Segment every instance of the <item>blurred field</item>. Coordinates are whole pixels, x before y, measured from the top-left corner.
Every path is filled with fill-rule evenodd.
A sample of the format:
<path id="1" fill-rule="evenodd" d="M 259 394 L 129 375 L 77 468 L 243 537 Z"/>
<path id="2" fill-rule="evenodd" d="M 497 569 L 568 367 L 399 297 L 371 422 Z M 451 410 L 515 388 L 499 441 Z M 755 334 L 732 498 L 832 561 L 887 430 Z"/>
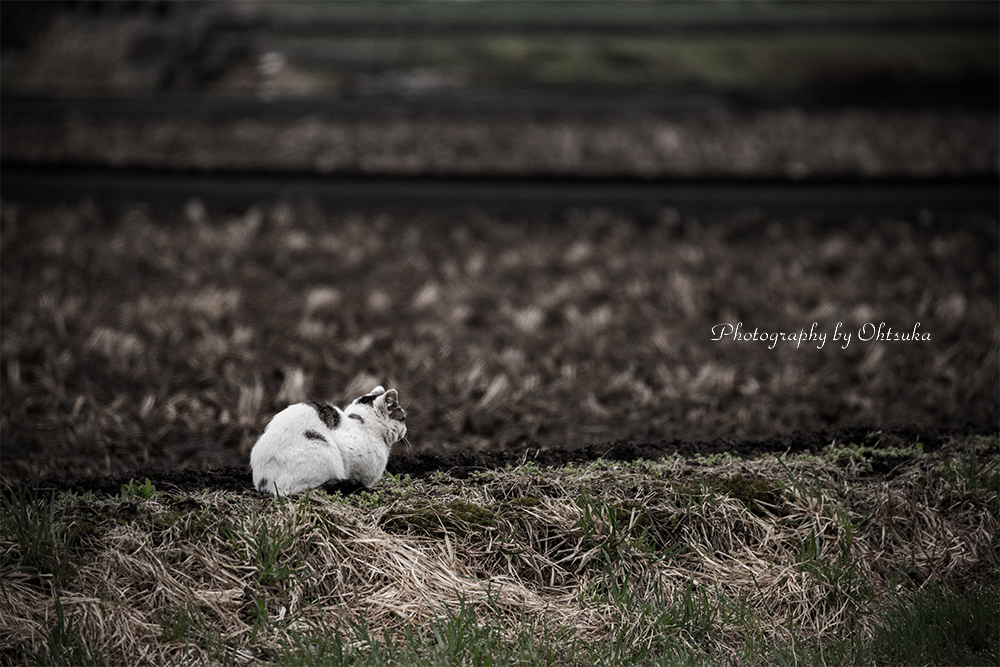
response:
<path id="1" fill-rule="evenodd" d="M 701 90 L 724 91 L 766 101 L 870 104 L 903 100 L 909 104 L 997 104 L 998 8 L 990 2 L 608 2 L 345 2 L 52 3 L 42 9 L 31 3 L 5 2 L 3 76 L 5 94 L 49 95 L 254 94 L 268 98 L 309 95 L 413 95 L 521 89 L 586 90 L 605 92 Z"/>
<path id="2" fill-rule="evenodd" d="M 479 176 L 567 176 L 708 179 L 741 178 L 840 179 L 997 178 L 1000 159 L 1000 117 L 996 112 L 966 111 L 955 112 L 839 110 L 805 113 L 797 109 L 766 110 L 753 113 L 591 115 L 511 113 L 432 114 L 383 112 L 366 115 L 279 117 L 251 114 L 222 119 L 200 115 L 152 118 L 66 112 L 51 116 L 28 111 L 5 112 L 0 126 L 4 139 L 0 152 L 3 161 L 37 164 L 63 163 L 190 170 L 250 170 L 333 174 Z"/>
<path id="3" fill-rule="evenodd" d="M 679 33 L 668 36 L 646 36 L 502 35 L 498 36 L 462 35 L 457 32 L 452 36 L 358 37 L 344 36 L 331 45 L 329 37 L 274 34 L 268 45 L 286 56 L 298 84 L 316 92 L 334 91 L 349 94 L 434 92 L 439 90 L 576 89 L 610 92 L 699 89 L 722 90 L 779 99 L 802 93 L 822 99 L 822 88 L 858 85 L 869 95 L 880 97 L 880 86 L 902 86 L 922 80 L 958 79 L 991 71 L 997 37 L 945 32 L 908 34 L 844 34 L 836 32 L 723 35 Z"/>
<path id="4" fill-rule="evenodd" d="M 332 212 L 306 202 L 231 212 L 192 202 L 184 209 L 29 206 L 5 192 L 2 212 L 0 422 L 4 475 L 112 473 L 158 463 L 168 468 L 242 465 L 261 426 L 286 403 L 312 398 L 342 402 L 379 383 L 397 386 L 407 406 L 414 450 L 497 449 L 528 441 L 562 449 L 619 439 L 735 440 L 832 427 L 996 428 L 998 417 L 998 220 L 924 213 L 918 219 L 776 219 L 749 212 L 701 221 L 669 210 L 641 219 L 594 209 L 528 219 L 468 213 Z M 46 5 L 4 2 L 2 76 L 5 101 L 21 96 L 202 100 L 211 95 L 268 103 L 281 98 L 381 99 L 388 110 L 375 115 L 78 114 L 70 105 L 47 114 L 3 112 L 3 163 L 300 172 L 312 174 L 720 179 L 987 179 L 997 174 L 997 6 L 992 3 L 70 3 Z M 519 90 L 550 95 L 700 92 L 720 104 L 702 112 L 586 115 L 577 112 L 461 115 L 406 112 L 406 100 L 489 91 L 497 96 Z M 746 331 L 832 333 L 839 322 L 854 338 L 849 347 L 710 340 L 712 325 L 740 322 Z M 859 341 L 858 330 L 883 323 L 897 333 L 918 328 L 930 341 Z"/>
<path id="5" fill-rule="evenodd" d="M 803 429 L 850 426 L 995 427 L 998 419 L 998 240 L 996 219 L 942 218 L 925 227 L 905 220 L 771 220 L 750 213 L 714 221 L 684 219 L 666 210 L 655 225 L 596 210 L 549 218 L 499 219 L 477 214 L 329 213 L 304 203 L 228 214 L 193 202 L 182 210 L 23 207 L 8 203 L 3 210 L 0 375 L 4 475 L 55 473 L 66 476 L 127 471 L 148 462 L 177 468 L 243 464 L 256 435 L 273 413 L 288 403 L 313 398 L 342 402 L 379 383 L 400 389 L 414 450 L 494 449 L 531 440 L 548 447 L 570 447 L 622 438 L 743 439 Z M 727 322 L 771 332 L 848 330 L 852 342 L 809 343 L 712 340 L 711 326 Z M 884 322 L 896 332 L 930 333 L 931 341 L 860 341 L 859 328 Z"/>

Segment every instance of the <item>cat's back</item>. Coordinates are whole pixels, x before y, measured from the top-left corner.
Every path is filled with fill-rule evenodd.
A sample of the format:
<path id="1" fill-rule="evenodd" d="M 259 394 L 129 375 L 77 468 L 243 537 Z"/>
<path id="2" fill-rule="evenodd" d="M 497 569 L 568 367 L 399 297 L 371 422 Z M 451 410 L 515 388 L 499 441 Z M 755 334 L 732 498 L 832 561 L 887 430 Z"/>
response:
<path id="1" fill-rule="evenodd" d="M 291 405 L 277 413 L 264 428 L 255 444 L 254 451 L 260 448 L 269 449 L 287 445 L 295 441 L 295 435 L 300 435 L 305 430 L 315 426 L 316 414 L 305 402 Z"/>
<path id="2" fill-rule="evenodd" d="M 278 431 L 296 428 L 300 426 L 314 426 L 318 422 L 317 403 L 298 403 L 289 406 L 277 413 L 266 426 L 262 434 L 266 434 L 270 431 Z M 328 406 L 322 406 L 332 409 Z"/>
<path id="3" fill-rule="evenodd" d="M 270 491 L 276 483 L 280 493 L 293 493 L 306 487 L 319 484 L 331 478 L 343 477 L 344 469 L 342 457 L 334 438 L 333 430 L 339 425 L 340 415 L 335 407 L 314 403 L 300 403 L 289 406 L 275 415 L 265 428 L 252 448 L 250 459 L 256 489 Z"/>

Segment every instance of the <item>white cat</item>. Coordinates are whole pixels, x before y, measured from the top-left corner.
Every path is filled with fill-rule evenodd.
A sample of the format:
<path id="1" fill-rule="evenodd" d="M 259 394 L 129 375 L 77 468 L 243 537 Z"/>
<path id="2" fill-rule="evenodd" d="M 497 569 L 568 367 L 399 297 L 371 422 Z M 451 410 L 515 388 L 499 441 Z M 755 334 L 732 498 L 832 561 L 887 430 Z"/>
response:
<path id="1" fill-rule="evenodd" d="M 253 447 L 250 457 L 254 486 L 261 493 L 285 496 L 331 481 L 350 480 L 369 486 L 378 480 L 384 472 L 392 444 L 406 435 L 405 412 L 399 404 L 396 390 L 377 386 L 367 394 L 354 400 L 345 410 L 312 402 L 291 405 L 280 412 L 269 422 Z"/>

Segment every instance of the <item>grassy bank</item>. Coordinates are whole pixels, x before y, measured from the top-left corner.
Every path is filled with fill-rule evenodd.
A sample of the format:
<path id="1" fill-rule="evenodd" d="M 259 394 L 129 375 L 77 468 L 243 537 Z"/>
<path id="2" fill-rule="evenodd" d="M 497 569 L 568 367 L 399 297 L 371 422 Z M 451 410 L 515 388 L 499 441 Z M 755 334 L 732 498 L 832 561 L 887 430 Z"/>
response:
<path id="1" fill-rule="evenodd" d="M 278 501 L 220 492 L 173 494 L 137 480 L 112 498 L 15 489 L 3 499 L 0 653 L 7 664 L 542 664 L 995 664 L 998 656 L 1000 440 L 995 437 L 958 442 L 931 453 L 918 444 L 888 451 L 861 443 L 834 443 L 820 456 L 643 461 L 624 464 L 601 460 L 582 467 L 543 469 L 528 461 L 513 469 L 475 473 L 463 480 L 439 472 L 425 478 L 385 477 L 373 489 L 345 497 L 319 491 Z"/>

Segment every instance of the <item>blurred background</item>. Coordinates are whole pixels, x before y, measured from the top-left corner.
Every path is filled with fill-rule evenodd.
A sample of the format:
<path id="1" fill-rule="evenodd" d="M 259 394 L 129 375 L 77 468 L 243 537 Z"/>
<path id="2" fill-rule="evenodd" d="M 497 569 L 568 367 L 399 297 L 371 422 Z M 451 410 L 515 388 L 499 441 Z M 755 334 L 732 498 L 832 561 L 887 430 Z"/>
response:
<path id="1" fill-rule="evenodd" d="M 998 7 L 994 2 L 783 2 L 749 1 L 665 2 L 581 2 L 436 2 L 4 2 L 2 12 L 3 159 L 10 164 L 68 163 L 206 170 L 227 169 L 342 174 L 686 178 L 823 178 L 980 177 L 997 173 Z"/>
<path id="2" fill-rule="evenodd" d="M 570 448 L 618 439 L 740 440 L 832 428 L 996 429 L 998 418 L 998 191 L 1000 75 L 1000 5 L 994 2 L 540 1 L 284 2 L 5 2 L 0 5 L 0 143 L 2 203 L 0 430 L 4 475 L 112 473 L 149 463 L 197 467 L 242 464 L 263 424 L 287 403 L 314 398 L 342 403 L 380 383 L 397 387 L 409 411 L 410 439 L 417 452 L 538 446 Z M 713 324 L 737 322 L 771 332 L 858 330 L 868 322 L 931 334 L 931 341 L 767 346 L 710 340 Z"/>
<path id="3" fill-rule="evenodd" d="M 307 2 L 109 2 L 76 1 L 3 3 L 3 82 L 5 94 L 137 96 L 198 93 L 262 97 L 356 96 L 588 91 L 606 93 L 665 92 L 706 92 L 761 103 L 908 103 L 912 105 L 996 105 L 998 7 L 993 2 L 778 2 L 733 0 L 720 2 L 568 1 L 465 2 L 461 1 Z"/>

